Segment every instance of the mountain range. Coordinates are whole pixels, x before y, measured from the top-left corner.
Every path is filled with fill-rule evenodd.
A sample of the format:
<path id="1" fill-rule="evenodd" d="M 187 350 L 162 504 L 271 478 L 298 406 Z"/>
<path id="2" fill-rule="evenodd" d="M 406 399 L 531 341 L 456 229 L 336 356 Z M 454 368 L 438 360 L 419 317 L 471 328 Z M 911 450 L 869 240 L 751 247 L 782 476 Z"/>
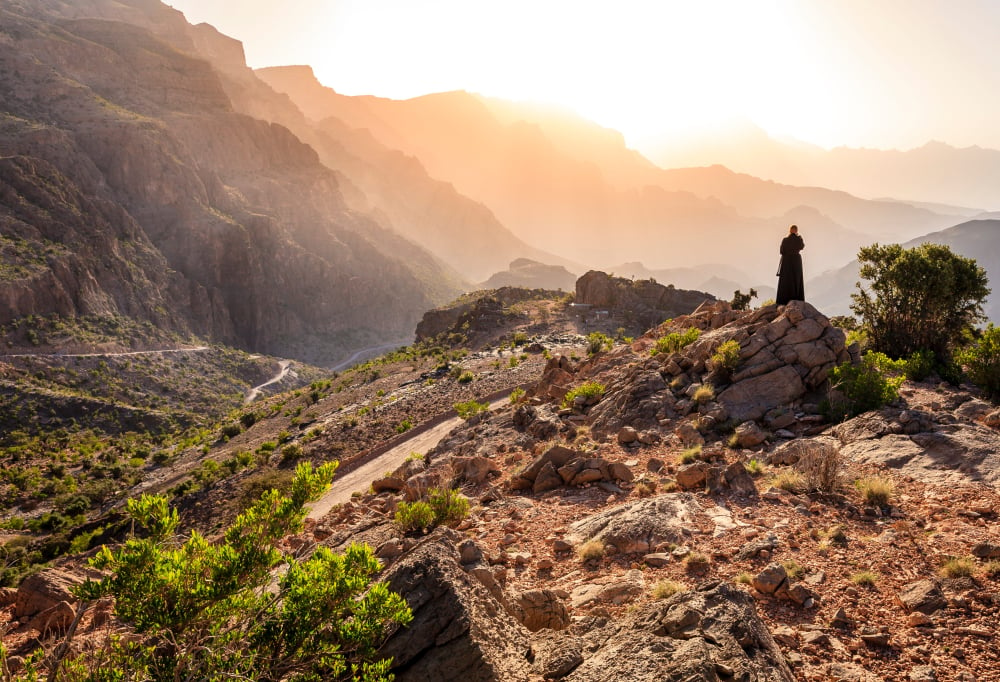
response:
<path id="1" fill-rule="evenodd" d="M 34 315 L 117 314 L 250 350 L 325 362 L 352 349 L 407 336 L 422 312 L 486 281 L 513 283 L 550 265 L 558 286 L 592 267 L 729 296 L 734 289 L 755 287 L 764 299 L 773 283 L 778 243 L 789 223 L 799 224 L 807 244 L 804 259 L 807 273 L 841 269 L 865 243 L 922 239 L 968 221 L 976 210 L 933 203 L 862 199 L 843 191 L 764 180 L 720 165 L 664 169 L 627 147 L 623 136 L 565 111 L 453 91 L 401 101 L 342 95 L 322 85 L 308 66 L 248 69 L 241 43 L 204 24 L 193 26 L 168 5 L 148 0 L 0 1 L 0 55 L 0 233 L 3 261 L 1 325 Z M 811 286 L 832 306 L 844 305 L 852 287 L 841 282 Z M 920 194 L 916 180 L 898 196 Z M 971 250 L 990 253 L 980 240 Z"/>

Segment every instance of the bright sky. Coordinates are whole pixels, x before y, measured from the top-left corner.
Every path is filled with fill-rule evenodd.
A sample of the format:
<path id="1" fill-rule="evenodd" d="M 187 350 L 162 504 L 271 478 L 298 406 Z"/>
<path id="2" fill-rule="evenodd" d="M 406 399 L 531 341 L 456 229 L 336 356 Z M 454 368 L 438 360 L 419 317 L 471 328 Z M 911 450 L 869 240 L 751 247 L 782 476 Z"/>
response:
<path id="1" fill-rule="evenodd" d="M 824 146 L 917 147 L 934 138 L 958 146 L 977 145 L 1000 148 L 1000 50 L 994 49 L 1000 26 L 1000 2 L 985 0 L 288 0 L 165 0 L 195 23 L 206 21 L 243 42 L 251 67 L 310 63 L 323 83 L 346 95 L 371 94 L 398 99 L 457 89 L 512 99 L 557 103 L 625 134 L 631 144 L 733 121 L 750 121 L 776 136 L 787 136 Z"/>

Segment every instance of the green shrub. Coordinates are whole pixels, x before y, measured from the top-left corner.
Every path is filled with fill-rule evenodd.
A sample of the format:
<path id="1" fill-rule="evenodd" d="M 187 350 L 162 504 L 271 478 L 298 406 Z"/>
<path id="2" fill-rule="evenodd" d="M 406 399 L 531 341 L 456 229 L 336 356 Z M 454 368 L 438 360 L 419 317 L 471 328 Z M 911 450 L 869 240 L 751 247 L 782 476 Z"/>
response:
<path id="1" fill-rule="evenodd" d="M 238 422 L 232 422 L 223 426 L 221 430 L 221 435 L 223 439 L 230 439 L 240 434 L 243 429 L 242 425 Z"/>
<path id="2" fill-rule="evenodd" d="M 561 405 L 565 408 L 572 407 L 576 398 L 581 396 L 590 399 L 595 398 L 599 399 L 603 396 L 606 389 L 605 385 L 594 381 L 588 381 L 570 390 L 564 397 Z"/>
<path id="3" fill-rule="evenodd" d="M 294 462 L 302 457 L 304 452 L 302 446 L 297 443 L 291 443 L 282 447 L 280 452 L 281 456 L 281 463 L 287 463 Z"/>
<path id="4" fill-rule="evenodd" d="M 465 384 L 470 383 L 475 379 L 474 374 L 470 371 L 463 371 L 457 379 L 458 383 Z"/>
<path id="5" fill-rule="evenodd" d="M 752 458 L 746 463 L 745 468 L 750 476 L 755 478 L 761 475 L 764 470 L 764 465 L 760 461 L 755 458 Z"/>
<path id="6" fill-rule="evenodd" d="M 341 556 L 321 546 L 307 559 L 301 561 L 276 549 L 283 537 L 301 531 L 306 503 L 317 499 L 330 482 L 335 466 L 327 463 L 315 471 L 308 465 L 299 465 L 288 497 L 271 490 L 235 520 L 218 543 L 212 543 L 195 531 L 185 542 L 177 535 L 178 515 L 163 496 L 146 495 L 128 501 L 128 512 L 136 525 L 146 528 L 145 537 L 133 537 L 119 550 L 101 549 L 91 563 L 106 574 L 99 582 L 88 580 L 76 590 L 77 597 L 87 602 L 113 596 L 114 616 L 134 629 L 134 635 L 111 639 L 106 646 L 82 653 L 70 664 L 87 679 L 106 679 L 85 673 L 113 671 L 123 679 L 343 679 L 356 667 L 358 679 L 385 680 L 390 662 L 379 658 L 378 649 L 388 630 L 413 618 L 404 599 L 371 580 L 381 567 L 370 546 L 353 544 Z M 288 565 L 274 585 L 274 573 L 283 563 Z M 163 655 L 164 642 L 169 642 L 170 655 Z"/>
<path id="7" fill-rule="evenodd" d="M 740 344 L 734 338 L 719 345 L 712 356 L 711 361 L 713 366 L 727 375 L 731 375 L 735 370 L 739 364 L 740 360 L 739 354 L 740 350 Z"/>
<path id="8" fill-rule="evenodd" d="M 658 339 L 651 351 L 652 355 L 673 353 L 678 352 L 698 339 L 701 333 L 699 329 L 691 327 L 683 332 L 676 332 L 670 333 Z"/>
<path id="9" fill-rule="evenodd" d="M 486 412 L 489 408 L 489 403 L 481 403 L 473 400 L 456 403 L 453 406 L 459 417 L 465 420 L 468 420 L 475 416 Z"/>
<path id="10" fill-rule="evenodd" d="M 990 323 L 973 345 L 958 353 L 955 358 L 960 364 L 965 366 L 971 380 L 992 398 L 1000 398 L 1000 329 Z"/>
<path id="11" fill-rule="evenodd" d="M 715 391 L 714 386 L 710 383 L 704 383 L 698 386 L 693 395 L 692 398 L 696 403 L 701 404 L 708 403 L 715 399 Z"/>
<path id="12" fill-rule="evenodd" d="M 731 304 L 732 309 L 738 311 L 745 311 L 749 309 L 750 301 L 758 296 L 758 292 L 751 287 L 748 294 L 744 294 L 738 289 L 734 291 L 734 295 Z"/>
<path id="13" fill-rule="evenodd" d="M 694 462 L 701 458 L 703 449 L 701 445 L 694 445 L 682 451 L 678 458 L 678 462 L 681 464 L 689 464 Z"/>
<path id="14" fill-rule="evenodd" d="M 511 391 L 509 396 L 509 400 L 511 404 L 516 404 L 521 402 L 526 397 L 526 392 L 523 388 L 517 387 Z"/>
<path id="15" fill-rule="evenodd" d="M 883 354 L 869 351 L 862 357 L 862 362 L 856 365 L 848 362 L 835 367 L 830 374 L 831 387 L 840 392 L 843 397 L 827 401 L 825 406 L 828 417 L 834 421 L 840 421 L 848 417 L 852 417 L 867 411 L 877 409 L 897 399 L 899 387 L 905 378 L 901 373 L 896 376 L 889 376 L 889 372 L 898 373 L 904 370 L 905 362 L 893 361 Z"/>
<path id="16" fill-rule="evenodd" d="M 915 351 L 905 360 L 904 373 L 907 379 L 914 381 L 922 381 L 926 378 L 931 375 L 935 368 L 935 357 L 933 352 L 927 349 Z"/>
<path id="17" fill-rule="evenodd" d="M 394 521 L 403 533 L 409 532 L 423 531 L 433 526 L 435 519 L 434 511 L 428 503 L 423 501 L 417 501 L 412 503 L 400 502 L 395 513 Z"/>
<path id="18" fill-rule="evenodd" d="M 456 489 L 432 489 L 428 496 L 428 503 L 433 511 L 435 523 L 449 525 L 456 524 L 468 516 L 469 510 L 469 500 Z"/>
<path id="19" fill-rule="evenodd" d="M 857 586 L 868 587 L 873 587 L 877 582 L 879 577 L 878 574 L 868 570 L 863 570 L 850 575 L 850 581 Z"/>
<path id="20" fill-rule="evenodd" d="M 413 423 L 411 419 L 405 418 L 398 424 L 396 428 L 396 432 L 401 434 L 413 428 Z"/>
<path id="21" fill-rule="evenodd" d="M 588 355 L 595 355 L 605 350 L 610 350 L 613 346 L 614 340 L 601 332 L 595 331 L 587 335 L 587 349 Z"/>
<path id="22" fill-rule="evenodd" d="M 512 342 L 512 346 L 521 346 L 527 344 L 529 338 L 527 333 L 520 331 L 513 333 Z"/>

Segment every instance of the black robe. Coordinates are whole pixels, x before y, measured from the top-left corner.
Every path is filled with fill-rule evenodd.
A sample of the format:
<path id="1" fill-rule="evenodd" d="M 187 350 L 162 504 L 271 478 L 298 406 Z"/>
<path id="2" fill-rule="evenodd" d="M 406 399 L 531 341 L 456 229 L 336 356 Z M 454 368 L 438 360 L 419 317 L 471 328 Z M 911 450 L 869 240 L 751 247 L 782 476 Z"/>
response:
<path id="1" fill-rule="evenodd" d="M 802 262 L 800 252 L 804 247 L 804 242 L 798 234 L 790 234 L 781 241 L 780 252 L 781 256 L 777 274 L 779 278 L 777 290 L 776 301 L 777 305 L 783 305 L 792 300 L 804 300 L 804 286 Z"/>

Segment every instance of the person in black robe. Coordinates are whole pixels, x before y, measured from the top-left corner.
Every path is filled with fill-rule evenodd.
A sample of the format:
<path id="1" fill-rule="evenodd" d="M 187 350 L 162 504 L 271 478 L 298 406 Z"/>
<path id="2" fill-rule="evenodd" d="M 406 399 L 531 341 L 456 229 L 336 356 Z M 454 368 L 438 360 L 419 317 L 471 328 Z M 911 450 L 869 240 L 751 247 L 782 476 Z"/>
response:
<path id="1" fill-rule="evenodd" d="M 780 252 L 781 256 L 777 274 L 779 278 L 776 299 L 777 305 L 784 305 L 793 300 L 799 300 L 804 301 L 804 284 L 802 262 L 800 252 L 804 247 L 804 241 L 798 233 L 797 225 L 790 225 L 789 234 L 781 241 Z"/>

